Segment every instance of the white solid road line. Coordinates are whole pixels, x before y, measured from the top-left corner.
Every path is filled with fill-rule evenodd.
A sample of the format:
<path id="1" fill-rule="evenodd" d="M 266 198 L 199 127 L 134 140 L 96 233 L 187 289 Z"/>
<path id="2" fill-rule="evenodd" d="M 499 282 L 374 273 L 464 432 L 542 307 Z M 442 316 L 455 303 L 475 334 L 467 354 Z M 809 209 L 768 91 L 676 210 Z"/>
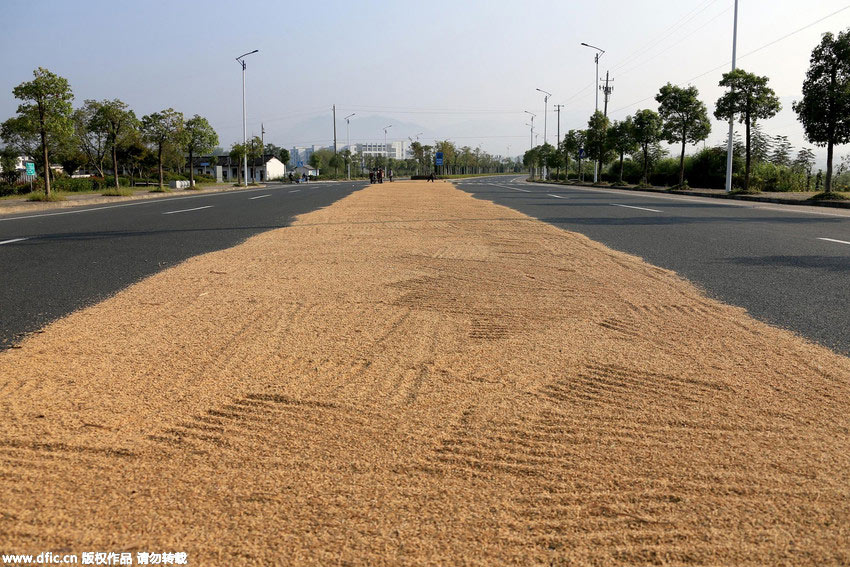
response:
<path id="1" fill-rule="evenodd" d="M 300 189 L 298 190 L 293 190 L 289 191 L 289 193 L 293 193 L 301 191 L 300 190 Z"/>
<path id="2" fill-rule="evenodd" d="M 166 215 L 167 215 L 179 213 L 195 211 L 214 207 L 211 205 L 207 205 L 209 206 L 205 206 L 187 209 L 172 211 L 164 212 L 161 214 Z"/>
<path id="3" fill-rule="evenodd" d="M 850 241 L 846 241 L 828 238 L 818 238 L 819 240 L 843 244 L 850 245 Z M 0 244 L 4 244 L 2 243 L 0 243 Z"/>
<path id="4" fill-rule="evenodd" d="M 640 210 L 652 212 L 661 213 L 662 211 L 654 209 L 634 206 L 632 206 L 621 204 L 610 204 L 613 206 L 623 207 L 627 208 Z"/>
<path id="5" fill-rule="evenodd" d="M 17 242 L 19 242 L 27 240 L 27 238 L 15 238 L 17 239 L 13 239 L 2 241 L 0 241 L 0 245 L 9 244 Z"/>
<path id="6" fill-rule="evenodd" d="M 270 194 L 266 194 L 262 195 L 249 198 L 249 200 L 252 200 L 259 199 L 271 196 Z"/>
<path id="7" fill-rule="evenodd" d="M 510 187 L 505 187 L 513 190 L 529 193 L 532 191 L 528 190 L 519 188 Z M 497 186 L 502 187 L 504 186 L 494 185 Z"/>
<path id="8" fill-rule="evenodd" d="M 567 199 L 568 197 L 552 194 L 546 194 L 549 196 L 554 198 L 563 199 Z"/>

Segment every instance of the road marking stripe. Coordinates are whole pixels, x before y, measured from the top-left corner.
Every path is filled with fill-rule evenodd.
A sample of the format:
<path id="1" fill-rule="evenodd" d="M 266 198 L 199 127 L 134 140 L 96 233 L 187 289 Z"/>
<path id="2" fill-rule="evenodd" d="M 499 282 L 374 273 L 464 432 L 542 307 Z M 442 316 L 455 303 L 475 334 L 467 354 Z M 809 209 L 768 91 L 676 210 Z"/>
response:
<path id="1" fill-rule="evenodd" d="M 505 187 L 516 191 L 527 192 L 525 193 L 530 193 L 531 191 L 525 189 L 510 187 Z"/>
<path id="2" fill-rule="evenodd" d="M 820 240 L 836 243 L 845 244 L 850 245 L 850 241 L 846 241 L 828 238 L 817 238 Z M 0 244 L 4 244 L 2 243 L 0 243 Z"/>
<path id="3" fill-rule="evenodd" d="M 266 194 L 262 195 L 249 198 L 249 200 L 252 200 L 259 199 L 271 196 L 270 194 Z"/>
<path id="4" fill-rule="evenodd" d="M 662 211 L 654 209 L 634 206 L 632 206 L 621 204 L 610 204 L 613 206 L 623 207 L 627 208 L 647 211 L 652 212 L 661 213 Z"/>
<path id="5" fill-rule="evenodd" d="M 301 190 L 299 189 L 297 190 L 293 190 L 289 191 L 289 193 L 293 193 L 298 192 Z"/>
<path id="6" fill-rule="evenodd" d="M 205 206 L 187 209 L 172 211 L 164 212 L 161 214 L 165 215 L 195 211 L 214 207 L 211 205 L 207 205 L 209 206 Z"/>
<path id="7" fill-rule="evenodd" d="M 27 238 L 15 238 L 17 239 L 13 239 L 2 241 L 0 241 L 0 245 L 8 244 L 27 240 Z"/>
<path id="8" fill-rule="evenodd" d="M 546 194 L 549 196 L 554 198 L 563 199 L 567 199 L 568 197 L 552 194 Z"/>

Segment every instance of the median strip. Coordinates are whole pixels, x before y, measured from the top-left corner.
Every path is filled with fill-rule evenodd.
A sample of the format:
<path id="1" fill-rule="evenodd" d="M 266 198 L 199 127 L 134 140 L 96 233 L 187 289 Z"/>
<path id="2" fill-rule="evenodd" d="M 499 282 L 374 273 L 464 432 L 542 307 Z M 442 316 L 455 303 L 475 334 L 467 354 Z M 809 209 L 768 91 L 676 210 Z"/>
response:
<path id="1" fill-rule="evenodd" d="M 172 211 L 164 212 L 161 214 L 166 215 L 175 214 L 180 213 L 189 212 L 206 209 L 214 207 L 211 205 L 207 205 L 209 206 L 205 206 L 187 209 Z"/>

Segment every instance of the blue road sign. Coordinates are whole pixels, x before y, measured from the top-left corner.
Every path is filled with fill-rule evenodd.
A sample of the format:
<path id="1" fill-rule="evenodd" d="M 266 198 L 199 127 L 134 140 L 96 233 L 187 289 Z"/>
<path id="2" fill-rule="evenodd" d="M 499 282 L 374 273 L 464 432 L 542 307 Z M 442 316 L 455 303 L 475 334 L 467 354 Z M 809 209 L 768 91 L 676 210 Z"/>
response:
<path id="1" fill-rule="evenodd" d="M 443 152 L 437 152 L 436 155 L 435 163 L 438 167 L 439 166 L 443 165 Z"/>
<path id="2" fill-rule="evenodd" d="M 302 167 L 304 166 L 304 162 L 302 161 L 298 161 L 297 163 L 297 167 Z"/>
<path id="3" fill-rule="evenodd" d="M 586 156 L 587 155 L 585 150 L 586 149 L 582 148 L 579 150 L 579 154 L 580 158 L 584 159 Z"/>
<path id="4" fill-rule="evenodd" d="M 37 175 L 36 174 L 35 167 L 35 163 L 33 162 L 25 162 L 26 170 L 26 175 L 31 176 Z"/>

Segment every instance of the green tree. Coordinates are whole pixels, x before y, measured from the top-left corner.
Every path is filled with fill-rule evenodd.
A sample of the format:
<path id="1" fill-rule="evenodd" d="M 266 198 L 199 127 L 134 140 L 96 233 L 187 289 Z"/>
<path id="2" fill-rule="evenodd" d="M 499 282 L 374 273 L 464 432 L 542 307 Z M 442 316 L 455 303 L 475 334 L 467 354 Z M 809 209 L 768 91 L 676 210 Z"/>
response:
<path id="1" fill-rule="evenodd" d="M 284 165 L 288 166 L 291 160 L 290 151 L 284 148 L 280 148 L 280 149 L 277 155 L 280 160 Z"/>
<path id="2" fill-rule="evenodd" d="M 816 145 L 827 147 L 827 168 L 824 191 L 832 192 L 833 154 L 835 145 L 850 143 L 850 29 L 835 36 L 831 33 L 824 34 L 821 42 L 811 53 L 810 66 L 803 84 L 803 99 L 793 104 L 793 108 L 803 125 L 807 139 Z"/>
<path id="3" fill-rule="evenodd" d="M 782 135 L 775 138 L 775 144 L 772 155 L 770 157 L 770 161 L 776 165 L 785 166 L 790 166 L 793 148 L 787 136 Z"/>
<path id="4" fill-rule="evenodd" d="M 0 171 L 2 171 L 2 178 L 6 183 L 11 184 L 17 180 L 18 176 L 18 171 L 16 170 L 18 153 L 13 147 L 7 146 L 0 153 Z"/>
<path id="5" fill-rule="evenodd" d="M 684 88 L 667 83 L 656 96 L 656 100 L 659 104 L 659 114 L 663 122 L 662 131 L 662 138 L 670 144 L 681 143 L 679 174 L 679 188 L 684 187 L 684 164 L 685 150 L 688 143 L 695 144 L 707 138 L 711 129 L 706 107 L 698 98 L 698 91 L 696 87 L 691 86 Z"/>
<path id="6" fill-rule="evenodd" d="M 579 168 L 578 173 L 580 177 L 581 161 L 580 151 L 584 148 L 586 141 L 586 136 L 584 130 L 577 130 L 573 129 L 568 131 L 565 135 L 561 147 L 565 157 L 565 180 L 569 177 L 570 157 L 574 155 L 579 162 Z"/>
<path id="7" fill-rule="evenodd" d="M 163 155 L 170 147 L 181 146 L 183 141 L 183 114 L 170 108 L 162 111 L 147 115 L 142 118 L 142 130 L 145 140 L 155 148 L 158 162 L 159 182 L 159 189 L 163 190 Z"/>
<path id="8" fill-rule="evenodd" d="M 649 153 L 652 146 L 658 143 L 662 135 L 662 120 L 659 114 L 649 109 L 644 109 L 636 112 L 634 116 L 633 125 L 633 132 L 635 141 L 642 150 L 643 162 L 643 173 L 642 184 L 648 184 L 649 167 L 650 157 Z"/>
<path id="9" fill-rule="evenodd" d="M 810 191 L 810 187 L 812 172 L 815 162 L 815 155 L 811 148 L 802 148 L 798 153 L 794 160 L 792 167 L 806 174 L 806 189 Z"/>
<path id="10" fill-rule="evenodd" d="M 4 122 L 2 130 L 2 137 L 9 145 L 30 140 L 35 136 L 39 137 L 45 184 L 45 192 L 48 196 L 51 190 L 50 175 L 49 147 L 59 145 L 73 133 L 72 106 L 73 95 L 68 81 L 44 68 L 40 67 L 33 72 L 34 77 L 32 81 L 22 83 L 13 89 L 13 95 L 22 102 L 17 109 L 18 116 Z"/>
<path id="11" fill-rule="evenodd" d="M 323 161 L 323 157 L 321 153 L 317 151 L 312 153 L 308 161 L 309 165 L 313 168 L 320 172 L 324 165 Z"/>
<path id="12" fill-rule="evenodd" d="M 233 143 L 229 153 L 231 160 L 237 162 L 237 184 L 241 183 L 244 179 L 244 159 L 246 156 L 246 145 L 239 143 Z"/>
<path id="13" fill-rule="evenodd" d="M 131 138 L 130 133 L 137 130 L 139 123 L 134 112 L 122 101 L 118 99 L 101 101 L 97 112 L 98 122 L 104 124 L 107 134 L 108 145 L 111 150 L 115 189 L 119 189 L 119 176 L 118 159 L 119 147 L 126 138 Z"/>
<path id="14" fill-rule="evenodd" d="M 609 120 L 601 111 L 595 111 L 588 121 L 588 127 L 586 131 L 586 149 L 589 158 L 594 160 L 598 165 L 598 170 L 601 175 L 602 165 L 606 160 L 609 153 L 609 149 L 607 145 L 607 130 L 610 124 Z"/>
<path id="15" fill-rule="evenodd" d="M 619 159 L 619 167 L 618 182 L 623 184 L 623 173 L 624 155 L 639 150 L 639 145 L 635 139 L 633 118 L 630 116 L 622 121 L 615 121 L 613 125 L 608 129 L 608 146 L 617 152 Z"/>
<path id="16" fill-rule="evenodd" d="M 539 155 L 540 147 L 538 146 L 526 151 L 523 156 L 523 165 L 529 170 L 532 180 L 534 176 L 534 171 L 539 161 Z"/>
<path id="17" fill-rule="evenodd" d="M 108 132 L 99 112 L 100 103 L 94 100 L 85 100 L 83 106 L 73 112 L 74 137 L 80 150 L 87 156 L 88 163 L 97 170 L 99 176 L 104 178 L 104 163 L 108 150 Z"/>
<path id="18" fill-rule="evenodd" d="M 745 164 L 744 191 L 748 190 L 750 177 L 752 159 L 751 152 L 751 130 L 756 121 L 762 119 L 767 119 L 777 114 L 781 108 L 779 101 L 774 92 L 767 84 L 769 79 L 747 72 L 742 69 L 737 69 L 724 74 L 719 85 L 729 89 L 716 103 L 715 117 L 722 120 L 730 120 L 736 118 L 745 125 Z"/>
<path id="19" fill-rule="evenodd" d="M 217 134 L 206 118 L 200 116 L 196 114 L 186 122 L 184 126 L 185 134 L 185 149 L 189 156 L 189 167 L 190 187 L 194 187 L 194 157 L 196 154 L 200 155 L 212 151 L 220 141 Z"/>

